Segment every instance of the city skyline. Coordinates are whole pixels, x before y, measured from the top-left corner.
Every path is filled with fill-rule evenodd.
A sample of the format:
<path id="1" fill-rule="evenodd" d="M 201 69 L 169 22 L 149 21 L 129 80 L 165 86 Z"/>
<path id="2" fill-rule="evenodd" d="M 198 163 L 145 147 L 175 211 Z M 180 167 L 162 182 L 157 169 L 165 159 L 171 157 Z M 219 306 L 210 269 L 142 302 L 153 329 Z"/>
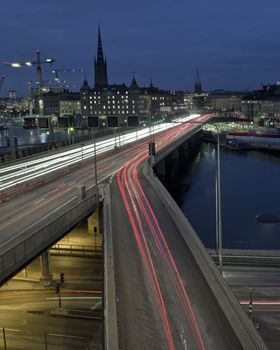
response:
<path id="1" fill-rule="evenodd" d="M 240 0 L 230 4 L 217 0 L 209 6 L 206 0 L 199 1 L 194 4 L 187 4 L 182 1 L 172 2 L 162 1 L 161 6 L 143 1 L 139 4 L 132 4 L 125 0 L 119 5 L 110 0 L 105 4 L 84 1 L 82 6 L 77 6 L 76 2 L 63 0 L 58 4 L 53 1 L 38 6 L 36 2 L 31 0 L 22 4 L 19 0 L 15 0 L 12 7 L 6 0 L 2 5 L 1 31 L 5 45 L 2 50 L 1 61 L 31 60 L 35 58 L 35 50 L 39 48 L 44 56 L 53 58 L 57 61 L 49 70 L 55 69 L 80 68 L 86 69 L 89 84 L 93 86 L 93 64 L 96 51 L 98 24 L 101 25 L 104 52 L 108 62 L 108 83 L 130 83 L 134 71 L 140 85 L 149 85 L 151 77 L 157 86 L 167 89 L 193 90 L 195 81 L 196 67 L 200 69 L 202 85 L 205 90 L 224 89 L 258 89 L 261 82 L 268 83 L 278 80 L 277 72 L 280 53 L 274 38 L 279 34 L 276 9 L 280 5 L 274 1 L 275 6 L 268 7 L 259 0 L 244 5 Z M 9 91 L 15 89 L 22 95 L 27 95 L 27 81 L 36 79 L 35 68 L 14 69 L 1 64 L 0 74 L 7 75 L 0 95 L 7 96 Z M 64 75 L 77 86 L 73 90 L 79 90 L 83 80 L 83 74 Z M 44 79 L 49 80 L 51 75 L 45 66 L 43 70 Z"/>

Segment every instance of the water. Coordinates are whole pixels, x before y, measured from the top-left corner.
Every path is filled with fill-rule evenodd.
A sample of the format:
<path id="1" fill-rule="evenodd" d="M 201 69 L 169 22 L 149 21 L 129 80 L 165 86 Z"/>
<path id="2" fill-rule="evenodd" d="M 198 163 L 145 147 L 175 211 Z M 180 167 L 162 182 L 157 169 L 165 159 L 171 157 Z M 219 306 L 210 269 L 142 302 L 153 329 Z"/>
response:
<path id="1" fill-rule="evenodd" d="M 6 146 L 6 140 L 7 136 L 10 140 L 12 146 L 14 142 L 14 136 L 16 136 L 18 141 L 18 146 L 26 145 L 45 144 L 51 143 L 52 139 L 51 133 L 47 130 L 45 131 L 41 129 L 37 128 L 31 129 L 25 129 L 20 126 L 10 126 L 8 130 L 0 130 L 0 147 Z M 65 140 L 69 139 L 74 136 L 79 136 L 88 134 L 88 130 L 75 130 L 75 132 L 70 132 L 67 130 L 54 130 L 54 140 L 59 142 Z"/>
<path id="2" fill-rule="evenodd" d="M 253 151 L 244 153 L 231 152 L 221 148 L 221 175 L 223 248 L 255 249 L 280 249 L 280 224 L 261 224 L 256 221 L 255 216 L 261 212 L 269 212 L 280 214 L 280 155 Z M 183 211 L 191 223 L 206 247 L 215 248 L 215 199 L 216 145 L 204 143 L 197 157 L 193 163 L 187 175 L 183 180 L 185 188 L 177 199 Z"/>

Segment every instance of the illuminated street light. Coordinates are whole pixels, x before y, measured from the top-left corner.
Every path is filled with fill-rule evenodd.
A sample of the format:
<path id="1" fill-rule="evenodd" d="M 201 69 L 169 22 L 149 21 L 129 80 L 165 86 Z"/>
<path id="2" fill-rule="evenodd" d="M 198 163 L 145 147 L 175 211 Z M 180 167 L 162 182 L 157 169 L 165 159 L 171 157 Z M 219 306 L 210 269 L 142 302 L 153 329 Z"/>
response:
<path id="1" fill-rule="evenodd" d="M 260 213 L 256 215 L 256 221 L 259 223 L 267 224 L 271 224 L 280 223 L 280 217 L 277 215 L 273 213 Z"/>
<path id="2" fill-rule="evenodd" d="M 23 66 L 19 63 L 11 63 L 11 67 L 16 68 L 20 68 Z"/>
<path id="3" fill-rule="evenodd" d="M 221 202 L 221 178 L 220 155 L 220 131 L 218 127 L 215 123 L 206 121 L 207 122 L 194 121 L 181 119 L 177 119 L 172 121 L 173 124 L 175 122 L 181 124 L 193 124 L 204 125 L 209 124 L 215 127 L 217 134 L 217 161 L 215 186 L 216 188 L 216 250 L 218 255 L 220 272 L 222 273 L 222 225 Z"/>

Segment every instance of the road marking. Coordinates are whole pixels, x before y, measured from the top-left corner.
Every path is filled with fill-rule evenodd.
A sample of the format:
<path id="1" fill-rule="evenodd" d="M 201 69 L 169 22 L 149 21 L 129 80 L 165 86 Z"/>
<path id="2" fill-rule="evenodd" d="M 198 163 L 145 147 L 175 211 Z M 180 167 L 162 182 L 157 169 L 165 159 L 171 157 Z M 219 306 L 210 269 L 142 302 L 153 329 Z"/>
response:
<path id="1" fill-rule="evenodd" d="M 4 326 L 5 331 L 14 332 L 22 333 L 22 331 L 17 329 L 5 328 Z"/>
<path id="2" fill-rule="evenodd" d="M 74 336 L 68 335 L 58 334 L 52 333 L 47 334 L 50 336 L 62 337 L 67 338 L 81 339 L 85 339 L 85 337 Z"/>
<path id="3" fill-rule="evenodd" d="M 269 306 L 280 305 L 280 301 L 279 300 L 275 301 L 273 300 L 269 301 L 268 299 L 268 301 L 262 300 L 252 300 L 252 303 L 256 305 L 262 305 Z M 250 300 L 240 300 L 240 304 L 243 305 L 248 305 L 250 304 Z"/>
<path id="4" fill-rule="evenodd" d="M 62 292 L 65 293 L 84 293 L 97 294 L 101 294 L 102 296 L 102 291 L 94 290 L 74 290 L 66 289 L 62 289 Z"/>
<path id="5" fill-rule="evenodd" d="M 181 333 L 180 335 L 182 343 L 184 347 L 184 350 L 187 350 L 187 344 L 186 340 L 184 336 L 184 329 L 182 325 L 181 327 Z"/>
<path id="6" fill-rule="evenodd" d="M 102 300 L 102 297 L 98 297 L 98 296 L 96 297 L 62 297 L 59 299 L 64 300 Z M 58 297 L 49 297 L 51 298 L 46 298 L 46 300 L 57 300 L 60 298 Z"/>
<path id="7" fill-rule="evenodd" d="M 68 184 L 68 186 L 71 186 L 77 183 L 76 181 L 73 182 Z"/>
<path id="8" fill-rule="evenodd" d="M 91 310 L 94 310 L 98 308 L 102 303 L 102 301 L 98 301 L 94 306 L 90 307 Z"/>
<path id="9" fill-rule="evenodd" d="M 36 201 L 37 202 L 33 202 L 33 205 L 35 205 L 44 200 L 46 198 L 44 197 L 42 198 L 41 199 Z"/>
<path id="10" fill-rule="evenodd" d="M 76 196 L 74 196 L 67 201 L 63 203 L 58 207 L 42 217 L 38 220 L 26 228 L 17 235 L 5 241 L 5 242 L 0 246 L 4 248 L 6 246 L 12 241 L 20 235 L 27 231 L 34 226 L 35 226 L 43 220 L 62 208 L 78 197 Z M 7 222 L 4 224 L 0 226 L 4 227 L 8 225 Z M 33 210 L 32 208 L 31 213 Z"/>

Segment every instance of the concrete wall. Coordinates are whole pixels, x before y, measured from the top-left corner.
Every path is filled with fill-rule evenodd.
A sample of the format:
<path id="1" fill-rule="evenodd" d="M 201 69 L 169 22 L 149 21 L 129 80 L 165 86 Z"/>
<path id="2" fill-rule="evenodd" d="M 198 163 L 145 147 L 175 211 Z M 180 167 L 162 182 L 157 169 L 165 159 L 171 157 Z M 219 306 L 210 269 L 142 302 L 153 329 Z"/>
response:
<path id="1" fill-rule="evenodd" d="M 20 270 L 25 265 L 48 247 L 52 245 L 79 222 L 92 213 L 97 206 L 97 199 L 95 194 L 92 195 L 77 203 L 72 204 L 70 208 L 66 207 L 58 212 L 56 217 L 50 218 L 44 221 L 40 221 L 40 224 L 36 225 L 28 232 L 23 234 L 7 244 L 2 245 L 0 249 L 0 285 L 1 285 Z"/>

